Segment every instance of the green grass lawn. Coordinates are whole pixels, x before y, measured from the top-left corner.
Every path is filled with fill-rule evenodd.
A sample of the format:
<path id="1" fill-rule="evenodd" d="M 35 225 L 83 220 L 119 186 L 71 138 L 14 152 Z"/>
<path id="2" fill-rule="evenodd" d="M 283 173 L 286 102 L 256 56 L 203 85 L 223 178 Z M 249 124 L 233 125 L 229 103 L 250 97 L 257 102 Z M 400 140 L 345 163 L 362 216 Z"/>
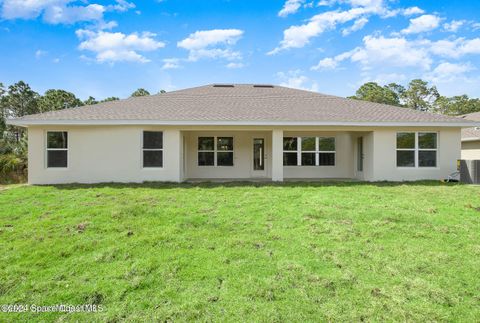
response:
<path id="1" fill-rule="evenodd" d="M 480 187 L 428 182 L 406 184 L 325 183 L 272 185 L 264 184 L 173 184 L 18 187 L 0 190 L 0 304 L 28 304 L 43 305 L 66 304 L 98 304 L 105 308 L 101 313 L 0 313 L 0 321 L 28 320 L 49 321 L 257 321 L 261 322 L 316 321 L 458 321 L 471 322 L 480 320 Z"/>

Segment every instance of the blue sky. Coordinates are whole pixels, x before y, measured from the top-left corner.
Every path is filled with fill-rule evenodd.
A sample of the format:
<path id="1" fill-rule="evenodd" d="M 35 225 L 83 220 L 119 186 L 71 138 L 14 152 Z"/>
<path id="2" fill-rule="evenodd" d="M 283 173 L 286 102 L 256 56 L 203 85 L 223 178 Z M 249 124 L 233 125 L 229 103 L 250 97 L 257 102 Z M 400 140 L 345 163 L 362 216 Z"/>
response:
<path id="1" fill-rule="evenodd" d="M 73 92 L 83 99 L 91 95 L 99 99 L 109 96 L 127 97 L 136 88 L 143 87 L 154 93 L 163 88 L 167 91 L 211 83 L 264 83 L 279 84 L 343 96 L 352 95 L 359 86 L 368 81 L 405 83 L 414 78 L 424 78 L 437 86 L 443 95 L 467 94 L 478 98 L 480 55 L 480 0 L 455 1 L 359 0 L 165 0 L 139 1 L 111 0 L 105 1 L 33 0 L 0 0 L 0 81 L 7 85 L 22 79 L 41 93 L 50 88 L 62 88 Z"/>

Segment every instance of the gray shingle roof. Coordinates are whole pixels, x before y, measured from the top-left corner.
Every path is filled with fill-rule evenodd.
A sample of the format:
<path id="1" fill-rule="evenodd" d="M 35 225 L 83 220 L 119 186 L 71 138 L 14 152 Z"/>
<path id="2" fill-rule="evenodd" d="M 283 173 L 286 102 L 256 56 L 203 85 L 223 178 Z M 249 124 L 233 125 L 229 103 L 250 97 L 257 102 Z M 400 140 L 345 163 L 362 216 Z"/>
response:
<path id="1" fill-rule="evenodd" d="M 462 129 L 462 139 L 471 139 L 475 138 L 480 141 L 480 126 L 478 127 L 468 128 Z M 461 117 L 467 120 L 478 121 L 480 122 L 480 112 L 471 113 L 471 114 L 464 115 Z"/>
<path id="2" fill-rule="evenodd" d="M 280 86 L 262 87 L 244 84 L 240 85 L 236 84 L 232 87 L 221 87 L 210 85 L 192 88 L 161 94 L 143 97 L 139 97 L 87 106 L 26 116 L 15 120 L 14 123 L 26 125 L 41 121 L 56 123 L 64 121 L 82 121 L 95 123 L 95 121 L 130 121 L 197 122 L 227 123 L 232 122 L 240 123 L 257 122 L 276 123 L 289 122 L 327 122 L 336 124 L 384 122 L 399 123 L 442 123 L 455 124 L 466 123 L 464 119 L 428 113 L 386 105 L 344 98 L 307 91 L 288 88 Z"/>

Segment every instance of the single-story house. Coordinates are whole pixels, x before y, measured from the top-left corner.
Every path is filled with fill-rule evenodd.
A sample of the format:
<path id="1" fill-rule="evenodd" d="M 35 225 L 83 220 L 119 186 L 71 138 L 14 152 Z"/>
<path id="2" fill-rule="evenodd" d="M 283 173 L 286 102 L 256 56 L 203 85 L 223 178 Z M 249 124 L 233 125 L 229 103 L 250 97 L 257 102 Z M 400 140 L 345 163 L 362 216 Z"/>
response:
<path id="1" fill-rule="evenodd" d="M 461 158 L 467 160 L 480 160 L 480 126 L 476 126 L 478 127 L 474 127 L 462 129 L 462 141 L 461 148 L 462 146 Z M 469 120 L 476 121 L 480 123 L 480 112 L 470 113 L 472 114 L 463 115 L 462 118 Z"/>
<path id="2" fill-rule="evenodd" d="M 167 181 L 227 179 L 259 179 L 277 181 L 300 179 L 354 179 L 368 181 L 396 181 L 445 178 L 457 170 L 457 161 L 461 155 L 461 127 L 473 127 L 476 123 L 465 119 L 428 113 L 386 105 L 349 99 L 307 91 L 269 85 L 214 84 L 166 93 L 32 115 L 10 120 L 9 124 L 28 128 L 29 160 L 29 184 Z"/>

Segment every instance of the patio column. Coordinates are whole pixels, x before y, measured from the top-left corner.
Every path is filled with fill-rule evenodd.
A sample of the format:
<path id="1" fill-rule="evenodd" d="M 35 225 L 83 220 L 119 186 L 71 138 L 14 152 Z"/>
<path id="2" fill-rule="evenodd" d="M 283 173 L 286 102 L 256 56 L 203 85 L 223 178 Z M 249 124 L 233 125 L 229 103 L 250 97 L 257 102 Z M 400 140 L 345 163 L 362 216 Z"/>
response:
<path id="1" fill-rule="evenodd" d="M 182 162 L 183 139 L 181 131 L 176 129 L 169 129 L 164 131 L 164 168 L 167 174 L 168 180 L 174 182 L 179 182 L 183 181 Z"/>
<path id="2" fill-rule="evenodd" d="M 283 130 L 274 129 L 272 132 L 272 181 L 283 181 Z"/>

